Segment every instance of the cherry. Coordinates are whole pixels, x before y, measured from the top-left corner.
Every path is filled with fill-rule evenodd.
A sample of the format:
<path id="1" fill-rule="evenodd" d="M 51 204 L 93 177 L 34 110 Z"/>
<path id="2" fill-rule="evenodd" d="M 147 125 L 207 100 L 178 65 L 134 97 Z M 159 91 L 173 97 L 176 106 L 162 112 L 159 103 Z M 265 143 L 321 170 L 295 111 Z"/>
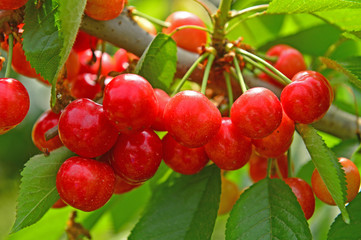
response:
<path id="1" fill-rule="evenodd" d="M 170 168 L 179 173 L 187 175 L 195 174 L 202 170 L 209 161 L 206 153 L 204 147 L 193 148 L 189 148 L 182 145 L 177 142 L 170 134 L 166 134 L 162 139 L 163 149 L 163 160 Z"/>
<path id="2" fill-rule="evenodd" d="M 229 180 L 222 176 L 221 179 L 222 183 L 221 184 L 221 191 L 220 202 L 218 211 L 218 215 L 222 215 L 227 213 L 231 211 L 234 205 L 238 199 L 240 195 L 240 192 L 237 185 L 233 182 Z"/>
<path id="3" fill-rule="evenodd" d="M 93 159 L 78 157 L 71 157 L 62 164 L 57 174 L 56 181 L 56 186 L 61 199 L 71 206 L 83 211 L 93 211 L 100 208 L 109 200 L 112 195 L 114 190 L 115 180 L 114 170 L 106 163 L 100 162 Z"/>
<path id="4" fill-rule="evenodd" d="M 102 106 L 88 99 L 82 98 L 70 103 L 63 111 L 60 117 L 58 127 L 59 135 L 62 142 L 68 149 L 81 156 L 91 158 L 99 156 L 107 152 L 113 146 L 117 139 L 118 133 L 113 124 L 109 121 L 104 112 Z"/>
<path id="5" fill-rule="evenodd" d="M 116 179 L 115 181 L 114 194 L 123 194 L 128 192 L 142 185 L 142 183 L 136 183 L 132 184 L 122 178 L 116 174 L 115 175 Z"/>
<path id="6" fill-rule="evenodd" d="M 283 179 L 288 186 L 292 189 L 292 191 L 295 195 L 304 213 L 307 220 L 312 217 L 313 214 L 315 209 L 315 200 L 314 195 L 312 189 L 308 183 L 302 179 L 298 178 L 285 178 L 287 179 Z"/>
<path id="7" fill-rule="evenodd" d="M 85 98 L 94 99 L 96 95 L 100 92 L 101 92 L 101 87 L 99 83 L 97 82 L 97 78 L 98 78 L 96 74 L 86 73 L 85 73 L 78 75 L 77 78 L 72 81 L 71 90 L 71 95 L 75 97 L 76 98 Z"/>
<path id="8" fill-rule="evenodd" d="M 358 169 L 356 165 L 350 160 L 346 158 L 340 157 L 339 161 L 342 166 L 342 169 L 345 171 L 347 188 L 347 202 L 351 201 L 355 198 L 358 193 L 360 186 L 360 174 Z M 312 187 L 315 194 L 319 199 L 327 204 L 332 205 L 336 205 L 333 199 L 319 173 L 317 169 L 315 169 L 312 175 L 311 180 Z"/>
<path id="9" fill-rule="evenodd" d="M 207 32 L 198 29 L 194 29 L 188 28 L 190 29 L 183 29 L 176 33 L 172 35 L 172 37 L 178 46 L 185 49 L 189 51 L 198 53 L 198 50 L 201 46 L 206 44 L 207 40 Z M 188 25 L 195 26 L 206 27 L 203 21 L 197 16 L 189 12 L 182 11 L 178 11 L 173 13 L 167 17 L 166 21 L 170 24 L 168 28 L 163 28 L 163 33 L 169 34 L 179 27 L 186 26 L 190 26 Z"/>
<path id="10" fill-rule="evenodd" d="M 28 112 L 30 105 L 30 101 L 28 93 L 26 89 L 21 82 L 15 79 L 9 78 L 0 78 L 0 135 L 7 132 L 19 124 L 24 119 Z"/>
<path id="11" fill-rule="evenodd" d="M 54 203 L 52 207 L 53 209 L 57 209 L 66 207 L 67 205 L 61 198 L 57 200 L 58 201 Z"/>
<path id="12" fill-rule="evenodd" d="M 193 148 L 203 146 L 217 133 L 221 125 L 221 115 L 219 111 L 211 101 L 203 94 L 195 91 L 187 90 L 178 93 L 169 100 L 164 110 L 164 120 L 166 127 L 170 134 L 174 137 L 176 141 L 185 146 Z"/>
<path id="13" fill-rule="evenodd" d="M 232 122 L 239 133 L 250 138 L 263 138 L 267 136 L 277 129 L 280 124 L 282 120 L 282 107 L 280 102 L 275 94 L 269 90 L 265 88 L 261 87 L 256 87 L 248 90 L 241 95 L 234 103 L 231 108 L 231 112 L 230 113 Z"/>
<path id="14" fill-rule="evenodd" d="M 71 80 L 76 78 L 78 75 L 80 70 L 80 66 L 79 57 L 77 53 L 74 51 L 72 49 L 67 60 L 65 64 L 67 72 L 67 79 Z"/>
<path id="15" fill-rule="evenodd" d="M 234 170 L 238 169 L 242 167 L 249 161 L 251 154 L 252 150 L 251 139 L 244 136 L 235 131 L 231 119 L 225 117 L 222 119 L 222 123 L 217 134 L 213 136 L 210 140 L 205 146 L 205 149 L 208 156 L 219 168 L 226 170 Z"/>
<path id="16" fill-rule="evenodd" d="M 87 0 L 87 2 L 85 10 L 85 14 L 94 19 L 102 21 L 113 19 L 115 18 L 123 11 L 125 0 Z"/>
<path id="17" fill-rule="evenodd" d="M 0 9 L 5 10 L 10 10 L 17 9 L 23 6 L 27 3 L 28 0 L 15 0 L 17 1 L 11 0 L 1 0 L 0 3 Z"/>
<path id="18" fill-rule="evenodd" d="M 76 39 L 73 46 L 73 50 L 78 53 L 84 51 L 88 49 L 92 49 L 95 50 L 97 46 L 98 39 L 96 37 L 92 36 L 85 32 L 81 30 L 79 30 L 79 32 L 77 34 Z"/>
<path id="19" fill-rule="evenodd" d="M 147 128 L 149 128 L 156 118 L 158 110 L 158 103 L 152 87 L 149 82 L 139 75 L 133 74 L 123 74 L 116 77 L 107 84 L 104 91 L 103 106 L 108 117 L 117 127 L 120 132 L 125 133 L 129 133 L 135 131 L 141 131 Z"/>
<path id="20" fill-rule="evenodd" d="M 287 115 L 293 120 L 298 123 L 309 124 L 321 119 L 326 113 L 330 106 L 333 98 L 332 90 L 326 78 L 320 73 L 312 71 L 303 71 L 294 76 L 291 83 L 284 88 L 281 94 L 281 100 L 283 108 Z"/>
<path id="21" fill-rule="evenodd" d="M 148 20 L 144 18 L 137 16 L 133 16 L 133 19 L 139 26 L 140 27 L 147 32 L 152 35 L 156 35 L 157 34 L 157 30 L 153 24 Z"/>
<path id="22" fill-rule="evenodd" d="M 283 111 L 282 121 L 278 128 L 269 135 L 263 138 L 259 139 L 252 139 L 252 143 L 255 147 L 255 151 L 263 157 L 270 158 L 275 158 L 279 156 L 284 154 L 289 148 L 292 142 L 293 138 L 293 134 L 295 129 L 295 125 L 293 120 L 291 120 Z"/>
<path id="23" fill-rule="evenodd" d="M 166 127 L 164 122 L 164 118 L 163 116 L 165 107 L 168 102 L 169 102 L 170 98 L 168 94 L 164 91 L 156 88 L 154 91 L 156 97 L 158 101 L 159 108 L 158 109 L 158 113 L 155 120 L 152 125 L 151 128 L 157 131 L 166 131 Z"/>
<path id="24" fill-rule="evenodd" d="M 48 110 L 41 115 L 35 123 L 32 130 L 32 140 L 35 145 L 40 151 L 45 152 L 49 152 L 62 146 L 63 145 L 58 135 L 48 140 L 45 139 L 45 133 L 50 129 L 58 125 L 60 114 L 55 113 L 50 110 Z"/>
<path id="25" fill-rule="evenodd" d="M 127 51 L 124 49 L 121 48 L 117 50 L 114 55 L 115 65 L 115 71 L 120 72 L 122 72 L 127 69 L 129 65 L 129 61 Z"/>
<path id="26" fill-rule="evenodd" d="M 94 51 L 90 49 L 88 49 L 84 51 L 79 53 L 80 68 L 79 73 L 87 73 L 98 74 L 98 72 L 100 65 L 100 60 L 102 61 L 101 70 L 101 74 L 106 76 L 110 72 L 115 70 L 115 62 L 114 60 L 108 53 L 97 50 Z"/>
<path id="27" fill-rule="evenodd" d="M 148 129 L 141 132 L 135 132 L 131 134 L 121 134 L 113 148 L 110 162 L 116 174 L 117 174 L 130 183 L 141 183 L 151 178 L 156 172 L 161 162 L 162 156 L 162 143 L 159 137 L 151 130 Z"/>
<path id="28" fill-rule="evenodd" d="M 257 182 L 262 179 L 263 179 L 267 176 L 267 172 L 268 162 L 267 158 L 262 157 L 258 155 L 253 151 L 249 162 L 249 175 L 251 179 L 253 182 Z M 287 155 L 282 155 L 276 158 L 276 159 L 278 167 L 283 178 L 286 178 L 288 174 L 288 162 Z M 271 167 L 271 178 L 279 178 L 276 167 L 274 164 Z"/>

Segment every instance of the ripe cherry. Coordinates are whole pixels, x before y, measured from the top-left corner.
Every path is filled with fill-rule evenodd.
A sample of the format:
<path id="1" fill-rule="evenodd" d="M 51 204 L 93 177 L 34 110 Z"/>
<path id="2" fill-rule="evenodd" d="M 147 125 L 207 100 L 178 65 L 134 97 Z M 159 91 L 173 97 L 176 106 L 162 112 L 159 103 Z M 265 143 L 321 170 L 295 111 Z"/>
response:
<path id="1" fill-rule="evenodd" d="M 293 120 L 298 123 L 309 124 L 321 119 L 326 113 L 330 106 L 333 98 L 332 90 L 326 78 L 322 74 L 312 71 L 303 71 L 294 76 L 291 83 L 284 88 L 281 94 L 281 100 L 283 108 L 287 115 Z"/>
<path id="2" fill-rule="evenodd" d="M 40 151 L 45 152 L 49 152 L 62 146 L 63 146 L 63 144 L 60 139 L 58 135 L 48 140 L 45 139 L 45 133 L 52 128 L 58 125 L 60 114 L 61 113 L 57 114 L 50 110 L 48 110 L 41 115 L 35 123 L 32 132 L 32 140 L 35 145 Z"/>
<path id="3" fill-rule="evenodd" d="M 98 39 L 96 37 L 92 36 L 87 33 L 82 31 L 83 30 L 79 30 L 79 31 L 77 34 L 77 36 L 73 46 L 73 50 L 78 53 L 84 51 L 88 49 L 92 49 L 95 50 L 97 46 Z"/>
<path id="4" fill-rule="evenodd" d="M 83 211 L 93 211 L 101 207 L 109 200 L 112 195 L 114 190 L 115 180 L 114 170 L 106 163 L 97 161 L 93 159 L 78 157 L 71 157 L 62 164 L 57 174 L 56 181 L 56 187 L 61 198 L 68 204 L 73 207 Z"/>
<path id="5" fill-rule="evenodd" d="M 0 9 L 5 10 L 10 10 L 17 9 L 23 6 L 27 3 L 28 0 L 15 0 L 17 1 L 11 0 L 1 0 L 0 3 Z"/>
<path id="6" fill-rule="evenodd" d="M 205 45 L 207 41 L 207 32 L 198 29 L 194 29 L 188 28 L 190 29 L 183 29 L 176 33 L 172 35 L 172 37 L 178 46 L 185 49 L 189 51 L 195 52 L 197 53 L 199 48 L 203 45 Z M 189 12 L 181 11 L 177 11 L 168 16 L 166 20 L 170 25 L 168 28 L 163 28 L 163 33 L 169 34 L 177 28 L 188 25 L 197 26 L 206 28 L 204 22 L 197 16 Z"/>
<path id="7" fill-rule="evenodd" d="M 53 204 L 52 208 L 55 209 L 63 208 L 67 206 L 67 204 L 60 198 L 61 199 L 57 199 L 59 200 Z"/>
<path id="8" fill-rule="evenodd" d="M 255 147 L 256 152 L 263 157 L 270 158 L 275 158 L 279 156 L 284 154 L 289 148 L 292 142 L 294 133 L 295 127 L 294 121 L 292 120 L 283 112 L 282 121 L 278 128 L 269 135 L 263 138 L 259 139 L 252 139 L 252 143 Z"/>
<path id="9" fill-rule="evenodd" d="M 265 178 L 267 176 L 267 172 L 268 162 L 267 158 L 262 157 L 257 154 L 253 151 L 249 162 L 249 175 L 252 181 L 255 182 Z M 277 166 L 275 166 L 275 161 L 271 166 L 271 178 L 279 178 L 276 167 L 278 166 L 279 169 L 282 176 L 282 178 L 286 178 L 288 174 L 288 160 L 286 155 L 282 155 L 276 158 L 277 164 Z"/>
<path id="10" fill-rule="evenodd" d="M 0 78 L 0 135 L 5 133 L 13 128 L 19 124 L 24 119 L 28 112 L 30 104 L 30 101 L 28 93 L 26 89 L 21 82 L 15 79 L 9 78 Z"/>
<path id="11" fill-rule="evenodd" d="M 178 93 L 169 100 L 164 110 L 164 120 L 166 127 L 170 134 L 174 137 L 176 141 L 185 146 L 191 148 L 203 146 L 217 133 L 221 125 L 221 115 L 219 111 L 211 101 L 203 94 L 195 91 L 187 90 Z"/>
<path id="12" fill-rule="evenodd" d="M 304 213 L 307 220 L 312 217 L 313 214 L 315 209 L 315 200 L 314 195 L 312 189 L 308 183 L 302 179 L 298 178 L 288 178 L 284 179 L 285 183 L 291 188 L 297 199 Z"/>
<path id="13" fill-rule="evenodd" d="M 347 197 L 347 202 L 351 201 L 355 198 L 358 193 L 360 186 L 360 174 L 356 165 L 350 160 L 346 158 L 339 158 L 339 161 L 342 166 L 342 168 L 345 172 L 346 177 Z M 311 181 L 313 190 L 315 194 L 319 199 L 327 204 L 332 205 L 336 205 L 333 199 L 319 173 L 317 169 L 315 169 L 312 175 Z"/>
<path id="14" fill-rule="evenodd" d="M 121 48 L 117 50 L 114 55 L 115 67 L 115 69 L 114 70 L 118 72 L 122 72 L 127 69 L 129 65 L 129 61 L 127 51 L 124 49 Z"/>
<path id="15" fill-rule="evenodd" d="M 149 82 L 139 75 L 133 74 L 123 74 L 116 77 L 107 84 L 104 91 L 103 106 L 107 116 L 117 127 L 120 132 L 124 133 L 128 133 L 136 131 L 141 131 L 147 128 L 149 128 L 156 118 L 158 110 L 158 103 L 153 89 Z"/>
<path id="16" fill-rule="evenodd" d="M 136 183 L 132 184 L 125 180 L 121 177 L 116 174 L 115 175 L 116 179 L 115 181 L 114 194 L 123 194 L 128 192 L 142 185 L 142 183 Z"/>
<path id="17" fill-rule="evenodd" d="M 222 181 L 221 188 L 220 205 L 219 203 L 218 215 L 222 215 L 227 213 L 231 211 L 234 205 L 238 199 L 240 195 L 240 191 L 235 183 L 229 180 L 222 176 L 221 179 Z"/>
<path id="18" fill-rule="evenodd" d="M 90 49 L 88 49 L 78 54 L 80 55 L 79 56 L 80 66 L 79 73 L 88 73 L 97 74 L 100 66 L 100 59 L 102 63 L 101 68 L 101 74 L 105 76 L 110 72 L 115 70 L 115 62 L 114 60 L 108 53 L 97 50 L 94 51 Z"/>
<path id="19" fill-rule="evenodd" d="M 187 175 L 195 174 L 202 170 L 208 162 L 208 157 L 205 151 L 204 147 L 193 148 L 189 148 L 184 146 L 180 144 L 169 134 L 168 134 L 163 137 L 162 141 L 163 147 L 163 160 L 170 168 L 179 173 Z"/>
<path id="20" fill-rule="evenodd" d="M 87 0 L 87 2 L 85 10 L 85 14 L 92 18 L 97 20 L 104 21 L 116 18 L 123 10 L 124 6 L 125 0 Z"/>
<path id="21" fill-rule="evenodd" d="M 112 148 L 118 137 L 118 133 L 114 125 L 109 121 L 104 112 L 102 106 L 88 99 L 82 98 L 70 103 L 63 111 L 60 117 L 58 127 L 59 135 L 62 142 L 68 149 L 81 156 L 91 158 L 99 156 L 105 153 Z"/>
<path id="22" fill-rule="evenodd" d="M 162 143 L 159 137 L 153 131 L 148 129 L 141 132 L 136 132 L 129 134 L 121 134 L 118 139 L 112 150 L 111 164 L 116 174 L 117 174 L 130 183 L 141 183 L 151 178 L 156 172 L 161 162 L 162 156 Z"/>
<path id="23" fill-rule="evenodd" d="M 164 91 L 156 88 L 154 91 L 156 97 L 158 101 L 158 107 L 159 105 L 157 116 L 151 127 L 155 130 L 158 131 L 166 131 L 166 127 L 164 121 L 164 117 L 163 117 L 166 104 L 169 102 L 170 98 L 168 94 Z"/>
<path id="24" fill-rule="evenodd" d="M 238 133 L 234 128 L 232 122 L 230 118 L 223 118 L 221 126 L 217 134 L 212 137 L 205 146 L 205 149 L 208 156 L 219 168 L 226 170 L 234 170 L 238 169 L 242 167 L 249 161 L 251 154 L 252 150 L 251 139 L 248 138 Z"/>
<path id="25" fill-rule="evenodd" d="M 252 138 L 263 138 L 267 136 L 277 129 L 280 124 L 282 120 L 282 107 L 280 102 L 275 94 L 269 90 L 265 88 L 261 87 L 256 87 L 248 90 L 239 97 L 234 103 L 231 108 L 231 113 L 230 113 L 232 122 L 239 133 L 247 137 Z"/>
<path id="26" fill-rule="evenodd" d="M 76 78 L 78 76 L 80 69 L 79 55 L 74 51 L 72 49 L 67 60 L 65 64 L 67 72 L 66 73 L 66 78 L 71 81 L 71 80 Z"/>
<path id="27" fill-rule="evenodd" d="M 101 87 L 99 83 L 97 81 L 98 78 L 96 74 L 86 73 L 84 73 L 79 75 L 72 81 L 71 86 L 71 95 L 75 97 L 76 98 L 85 98 L 94 99 L 96 95 L 100 92 L 101 92 Z"/>

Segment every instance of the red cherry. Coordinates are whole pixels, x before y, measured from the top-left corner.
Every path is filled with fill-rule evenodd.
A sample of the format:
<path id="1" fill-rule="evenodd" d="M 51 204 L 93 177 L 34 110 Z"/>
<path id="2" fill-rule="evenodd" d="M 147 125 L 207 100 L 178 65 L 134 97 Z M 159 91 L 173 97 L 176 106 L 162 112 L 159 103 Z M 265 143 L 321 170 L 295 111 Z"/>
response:
<path id="1" fill-rule="evenodd" d="M 77 76 L 77 78 L 72 81 L 71 90 L 71 95 L 75 97 L 76 98 L 85 98 L 94 99 L 96 95 L 100 92 L 101 92 L 101 87 L 99 83 L 97 81 L 97 74 L 85 73 Z"/>
<path id="2" fill-rule="evenodd" d="M 280 102 L 275 94 L 269 90 L 265 88 L 261 87 L 256 87 L 248 90 L 239 97 L 234 103 L 231 108 L 231 118 L 232 122 L 239 133 L 250 138 L 262 138 L 267 136 L 277 129 L 280 124 L 282 120 L 282 107 Z"/>
<path id="3" fill-rule="evenodd" d="M 131 183 L 141 183 L 151 178 L 156 172 L 161 162 L 162 156 L 162 143 L 157 134 L 148 129 L 141 132 L 137 132 L 130 134 L 124 134 L 119 136 L 118 140 L 112 150 L 113 156 L 110 161 L 115 172 L 124 179 Z"/>
<path id="4" fill-rule="evenodd" d="M 182 174 L 188 175 L 195 174 L 202 170 L 209 161 L 206 153 L 204 147 L 194 148 L 189 148 L 182 145 L 177 142 L 171 135 L 168 134 L 163 137 L 162 141 L 163 145 L 163 159 L 166 164 L 175 171 Z"/>
<path id="5" fill-rule="evenodd" d="M 298 201 L 304 213 L 307 220 L 312 217 L 313 214 L 315 209 L 315 200 L 314 195 L 312 189 L 309 184 L 305 181 L 299 178 L 287 178 L 283 180 L 285 181 L 285 183 L 290 187 L 297 198 Z"/>
<path id="6" fill-rule="evenodd" d="M 339 158 L 339 161 L 342 166 L 342 169 L 345 171 L 347 187 L 347 202 L 351 201 L 355 198 L 359 191 L 360 185 L 360 174 L 358 169 L 356 165 L 350 160 L 346 158 Z M 315 169 L 312 175 L 311 180 L 312 187 L 315 194 L 319 199 L 327 204 L 332 205 L 336 205 L 330 193 L 320 175 L 317 169 Z"/>
<path id="7" fill-rule="evenodd" d="M 253 182 L 257 182 L 262 179 L 264 179 L 267 175 L 267 168 L 268 162 L 267 158 L 262 157 L 258 155 L 253 151 L 249 162 L 249 175 L 251 179 Z M 276 158 L 279 169 L 283 178 L 286 178 L 288 174 L 288 162 L 287 155 L 282 155 L 277 158 Z M 271 178 L 279 178 L 278 174 L 277 173 L 276 166 L 273 165 L 271 169 Z"/>
<path id="8" fill-rule="evenodd" d="M 142 183 L 138 184 L 134 183 L 135 184 L 132 184 L 126 181 L 122 178 L 116 174 L 115 175 L 116 179 L 115 181 L 114 194 L 123 194 L 128 192 L 142 185 Z"/>
<path id="9" fill-rule="evenodd" d="M 283 90 L 281 94 L 281 100 L 283 108 L 285 112 L 290 118 L 296 122 L 305 124 L 309 124 L 314 122 L 320 119 L 325 115 L 331 104 L 333 95 L 329 85 L 323 75 L 319 73 L 311 71 L 304 71 L 306 72 L 301 72 L 295 75 L 292 80 L 293 82 L 286 86 Z"/>
<path id="10" fill-rule="evenodd" d="M 166 104 L 169 102 L 170 98 L 168 94 L 164 91 L 160 89 L 154 89 L 154 92 L 156 97 L 158 101 L 159 108 L 158 109 L 158 113 L 156 118 L 151 127 L 155 130 L 158 131 L 166 131 L 166 127 L 164 121 L 164 117 L 163 117 Z"/>
<path id="11" fill-rule="evenodd" d="M 217 133 L 221 125 L 221 115 L 219 111 L 211 101 L 203 94 L 195 91 L 187 90 L 178 93 L 169 100 L 164 110 L 164 120 L 166 127 L 170 134 L 174 137 L 176 141 L 185 146 L 191 148 L 203 146 Z"/>
<path id="12" fill-rule="evenodd" d="M 123 10 L 124 6 L 125 0 L 87 0 L 87 2 L 85 10 L 85 14 L 92 18 L 97 20 L 104 21 L 116 18 Z"/>
<path id="13" fill-rule="evenodd" d="M 219 168 L 226 170 L 234 170 L 238 169 L 242 167 L 248 162 L 251 155 L 252 150 L 251 139 L 248 138 L 240 134 L 233 129 L 233 125 L 230 118 L 223 118 L 221 126 L 217 134 L 213 136 L 209 142 L 205 145 L 205 149 L 208 156 Z"/>
<path id="14" fill-rule="evenodd" d="M 77 53 L 74 51 L 72 49 L 67 60 L 65 64 L 67 72 L 67 79 L 71 81 L 71 80 L 76 78 L 78 75 L 80 70 L 80 66 L 79 57 Z"/>
<path id="15" fill-rule="evenodd" d="M 5 10 L 10 10 L 17 9 L 23 6 L 27 3 L 28 0 L 1 0 L 0 3 L 0 9 Z"/>
<path id="16" fill-rule="evenodd" d="M 60 198 L 58 201 L 53 204 L 52 208 L 55 209 L 63 208 L 67 206 L 67 204 Z"/>
<path id="17" fill-rule="evenodd" d="M 25 117 L 28 112 L 30 104 L 29 96 L 27 91 L 23 84 L 15 79 L 9 78 L 0 78 L 0 135 L 5 133 L 13 128 L 21 122 Z"/>
<path id="18" fill-rule="evenodd" d="M 83 211 L 93 211 L 101 207 L 109 200 L 112 195 L 114 190 L 115 180 L 114 172 L 108 164 L 91 159 L 79 157 L 71 157 L 62 164 L 57 174 L 56 181 L 56 187 L 61 198 L 68 204 L 73 207 Z"/>
<path id="19" fill-rule="evenodd" d="M 197 29 L 193 29 L 183 29 L 176 33 L 172 35 L 172 37 L 178 46 L 185 49 L 189 51 L 195 52 L 197 53 L 199 48 L 203 45 L 205 45 L 207 41 L 207 32 Z M 197 16 L 191 13 L 183 11 L 177 11 L 168 16 L 166 20 L 170 25 L 168 28 L 164 28 L 163 31 L 165 34 L 169 34 L 177 28 L 188 25 L 197 26 L 206 28 L 206 26 L 201 19 Z"/>
<path id="20" fill-rule="evenodd" d="M 80 30 L 79 31 L 77 34 L 77 36 L 73 46 L 73 50 L 78 53 L 84 51 L 88 49 L 92 49 L 95 50 L 97 46 L 98 39 L 97 38 L 86 33 Z"/>
<path id="21" fill-rule="evenodd" d="M 78 155 L 91 158 L 99 156 L 109 151 L 116 141 L 118 136 L 117 130 L 107 118 L 103 110 L 102 106 L 88 99 L 82 98 L 74 101 L 65 108 L 60 117 L 58 127 L 59 135 L 61 140 L 66 147 Z"/>
<path id="22" fill-rule="evenodd" d="M 279 156 L 284 154 L 289 148 L 292 142 L 294 133 L 295 127 L 294 121 L 292 120 L 283 112 L 282 121 L 278 128 L 269 135 L 263 138 L 259 139 L 252 139 L 252 143 L 255 147 L 255 151 L 260 155 L 267 158 L 275 158 Z"/>
<path id="23" fill-rule="evenodd" d="M 52 128 L 58 125 L 60 114 L 55 113 L 50 110 L 48 110 L 41 115 L 35 123 L 32 132 L 32 140 L 35 145 L 40 151 L 45 152 L 49 152 L 62 146 L 64 146 L 63 145 L 58 135 L 47 141 L 45 138 L 45 133 Z"/>
<path id="24" fill-rule="evenodd" d="M 97 50 L 94 51 L 94 57 L 93 54 L 93 50 L 89 49 L 79 53 L 80 67 L 79 73 L 87 73 L 98 74 L 98 72 L 100 65 L 100 59 L 102 60 L 101 73 L 102 75 L 106 76 L 110 72 L 115 70 L 115 62 L 114 60 L 108 53 Z"/>
<path id="25" fill-rule="evenodd" d="M 152 87 L 149 82 L 139 75 L 133 74 L 123 74 L 116 77 L 107 84 L 104 91 L 103 106 L 108 117 L 117 127 L 120 132 L 124 133 L 128 133 L 136 131 L 141 131 L 150 127 L 157 115 L 158 109 L 158 103 Z"/>
<path id="26" fill-rule="evenodd" d="M 124 70 L 128 68 L 129 64 L 129 61 L 127 51 L 124 49 L 121 48 L 117 50 L 114 55 L 115 65 L 115 71 L 119 72 L 123 72 Z"/>

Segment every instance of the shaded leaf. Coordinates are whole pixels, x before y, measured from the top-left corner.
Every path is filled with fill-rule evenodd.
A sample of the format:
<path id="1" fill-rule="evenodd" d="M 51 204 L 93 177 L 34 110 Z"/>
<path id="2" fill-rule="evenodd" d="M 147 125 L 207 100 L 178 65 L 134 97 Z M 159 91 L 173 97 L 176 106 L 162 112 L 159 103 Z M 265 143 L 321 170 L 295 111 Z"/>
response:
<path id="1" fill-rule="evenodd" d="M 253 185 L 242 194 L 231 211 L 227 224 L 226 235 L 226 240 L 236 239 L 249 240 L 260 239 L 312 239 L 308 225 L 301 207 L 291 189 L 282 180 L 265 178 Z"/>
<path id="2" fill-rule="evenodd" d="M 43 154 L 37 155 L 31 158 L 25 165 L 25 167 L 21 174 L 22 176 L 16 216 L 16 220 L 11 231 L 13 233 L 18 231 L 25 227 L 33 224 L 39 220 L 59 198 L 56 188 L 56 175 L 62 163 L 68 158 L 75 155 L 63 146 L 62 148 L 52 151 L 50 155 L 46 156 Z"/>
<path id="3" fill-rule="evenodd" d="M 181 175 L 177 173 L 173 173 L 166 182 L 162 183 L 156 188 L 144 214 L 131 232 L 129 239 L 145 239 L 149 240 L 154 239 L 160 240 L 165 239 L 165 240 L 190 239 L 210 239 L 214 226 L 220 198 L 221 185 L 220 172 L 219 168 L 213 164 L 203 169 L 200 173 L 192 175 Z"/>

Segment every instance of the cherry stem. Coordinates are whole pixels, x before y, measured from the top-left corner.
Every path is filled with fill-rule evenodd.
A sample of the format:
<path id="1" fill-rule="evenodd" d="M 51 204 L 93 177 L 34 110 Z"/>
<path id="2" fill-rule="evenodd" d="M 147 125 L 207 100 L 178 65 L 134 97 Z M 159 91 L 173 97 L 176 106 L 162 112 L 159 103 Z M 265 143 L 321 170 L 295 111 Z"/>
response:
<path id="1" fill-rule="evenodd" d="M 208 33 L 212 33 L 213 32 L 208 29 L 203 27 L 192 25 L 183 25 L 185 26 L 178 27 L 172 31 L 169 35 L 170 37 L 172 36 L 179 31 L 185 29 L 196 29 L 208 32 Z"/>
<path id="2" fill-rule="evenodd" d="M 257 68 L 264 72 L 266 74 L 274 79 L 280 83 L 284 85 L 286 85 L 286 84 L 282 78 L 281 78 L 277 75 L 262 65 L 254 61 L 250 58 L 244 55 L 243 57 L 245 61 Z"/>
<path id="3" fill-rule="evenodd" d="M 289 178 L 293 177 L 292 170 L 292 166 L 291 155 L 291 151 L 289 147 L 287 154 L 287 162 L 288 166 L 287 164 L 288 172 L 288 178 Z"/>
<path id="4" fill-rule="evenodd" d="M 230 110 L 233 104 L 234 99 L 233 98 L 233 94 L 230 78 L 230 73 L 226 71 L 224 71 L 224 75 L 227 88 L 228 95 L 228 99 L 229 109 Z"/>
<path id="5" fill-rule="evenodd" d="M 134 8 L 133 7 L 131 8 L 128 7 L 133 15 L 135 15 L 146 19 L 153 23 L 165 28 L 168 28 L 170 25 L 170 23 L 163 21 L 148 15 L 144 13 L 140 12 Z"/>
<path id="6" fill-rule="evenodd" d="M 264 15 L 268 12 L 265 11 L 261 11 L 263 12 L 258 12 L 251 15 L 245 18 L 238 21 L 230 27 L 227 30 L 226 34 L 228 34 L 236 28 L 242 23 L 247 20 L 263 15 Z"/>
<path id="7" fill-rule="evenodd" d="M 202 55 L 201 55 L 193 64 L 188 70 L 183 77 L 179 83 L 176 88 L 173 92 L 172 95 L 174 95 L 179 92 L 179 91 L 191 74 L 196 68 L 200 62 L 207 58 L 210 53 L 206 53 Z"/>
<path id="8" fill-rule="evenodd" d="M 271 178 L 272 166 L 272 162 L 274 161 L 270 158 L 268 158 L 267 171 L 267 177 L 270 178 Z"/>
<path id="9" fill-rule="evenodd" d="M 14 35 L 10 34 L 8 35 L 9 47 L 9 48 L 7 60 L 6 70 L 5 74 L 5 78 L 9 78 L 11 73 L 11 66 L 13 54 L 13 36 Z"/>
<path id="10" fill-rule="evenodd" d="M 215 58 L 215 56 L 214 54 L 210 54 L 208 58 L 207 64 L 204 72 L 202 82 L 201 89 L 201 93 L 204 94 L 205 94 L 207 84 L 211 68 L 212 65 Z"/>
<path id="11" fill-rule="evenodd" d="M 243 93 L 247 91 L 247 87 L 246 85 L 240 69 L 238 59 L 237 61 L 237 57 L 236 54 L 233 58 L 234 62 L 234 66 L 236 70 L 237 77 L 238 79 Z"/>
<path id="12" fill-rule="evenodd" d="M 244 56 L 246 56 L 258 62 L 259 62 L 269 69 L 281 78 L 282 78 L 283 81 L 288 84 L 292 82 L 289 78 L 288 78 L 282 73 L 269 63 L 263 59 L 254 54 L 251 53 L 245 50 L 238 48 L 236 48 L 236 52 Z"/>
<path id="13" fill-rule="evenodd" d="M 245 14 L 253 11 L 262 10 L 267 10 L 267 9 L 269 6 L 269 4 L 261 4 L 263 5 L 258 5 L 243 9 L 239 11 L 232 11 L 230 17 L 231 18 L 233 18 L 244 15 Z"/>
<path id="14" fill-rule="evenodd" d="M 48 141 L 53 138 L 57 136 L 58 134 L 58 125 L 55 126 L 47 131 L 45 132 L 44 137 L 45 135 L 45 140 Z"/>
<path id="15" fill-rule="evenodd" d="M 283 179 L 283 176 L 280 170 L 277 159 L 272 159 L 274 163 L 276 170 L 276 172 L 279 178 L 282 179 Z"/>

